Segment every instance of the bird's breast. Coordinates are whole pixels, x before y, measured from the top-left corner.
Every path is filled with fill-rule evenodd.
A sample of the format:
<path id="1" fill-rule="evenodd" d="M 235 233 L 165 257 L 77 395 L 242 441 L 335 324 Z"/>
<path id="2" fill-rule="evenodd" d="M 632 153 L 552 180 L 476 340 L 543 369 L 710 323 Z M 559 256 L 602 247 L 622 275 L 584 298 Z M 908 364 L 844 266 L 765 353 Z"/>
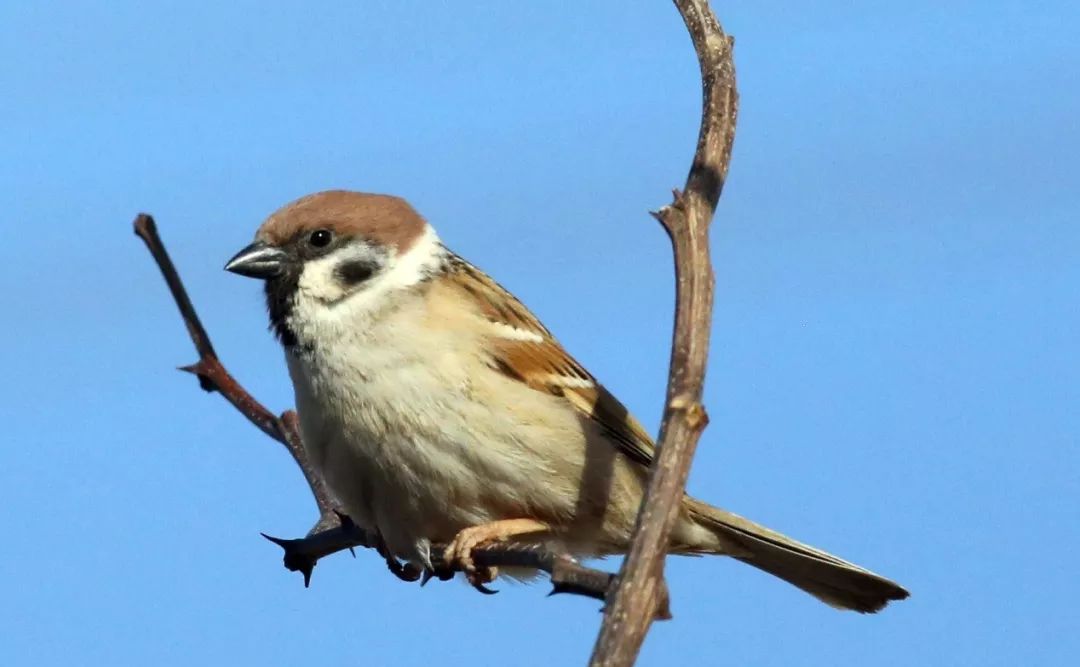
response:
<path id="1" fill-rule="evenodd" d="M 452 332 L 396 326 L 392 323 L 318 344 L 312 353 L 289 357 L 305 444 L 329 486 L 350 511 L 381 530 L 395 551 L 406 557 L 416 554 L 417 544 L 449 540 L 464 527 L 501 519 L 534 518 L 554 523 L 567 522 L 587 504 L 581 495 L 588 436 L 580 418 L 564 401 L 497 373 L 481 356 L 476 343 Z"/>

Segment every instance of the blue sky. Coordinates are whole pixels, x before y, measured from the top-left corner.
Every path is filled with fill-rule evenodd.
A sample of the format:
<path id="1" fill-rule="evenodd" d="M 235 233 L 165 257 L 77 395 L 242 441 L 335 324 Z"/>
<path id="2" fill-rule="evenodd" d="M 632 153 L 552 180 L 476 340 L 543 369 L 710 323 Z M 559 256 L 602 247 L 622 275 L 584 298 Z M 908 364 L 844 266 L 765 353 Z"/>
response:
<path id="1" fill-rule="evenodd" d="M 0 177 L 6 197 L 0 263 L 6 326 L 0 327 L 4 443 L 0 451 L 0 664 L 582 664 L 601 620 L 594 601 L 544 597 L 546 586 L 503 585 L 501 595 L 486 598 L 455 582 L 421 589 L 394 580 L 371 552 L 321 562 L 307 591 L 257 532 L 299 536 L 316 517 L 305 484 L 283 450 L 174 368 L 195 358 L 166 290 L 129 224 L 137 211 L 152 211 L 224 361 L 257 396 L 277 410 L 292 404 L 281 354 L 267 332 L 258 285 L 220 270 L 269 212 L 303 193 L 335 187 L 403 194 L 436 225 L 448 243 L 513 289 L 651 429 L 658 424 L 668 355 L 672 278 L 667 240 L 649 215 L 684 178 L 698 127 L 697 67 L 680 19 L 668 2 L 358 2 L 354 3 L 5 3 L 0 6 Z M 713 236 L 718 298 L 706 401 L 712 416 L 690 480 L 694 493 L 893 577 L 911 589 L 913 598 L 871 618 L 839 613 L 745 566 L 717 559 L 675 559 L 668 564 L 676 620 L 654 627 L 641 664 L 766 665 L 1068 665 L 1078 652 L 1079 538 L 1080 194 L 1077 180 L 1080 10 L 1068 2 L 906 2 L 715 2 L 726 27 L 736 36 L 741 109 L 734 160 Z"/>

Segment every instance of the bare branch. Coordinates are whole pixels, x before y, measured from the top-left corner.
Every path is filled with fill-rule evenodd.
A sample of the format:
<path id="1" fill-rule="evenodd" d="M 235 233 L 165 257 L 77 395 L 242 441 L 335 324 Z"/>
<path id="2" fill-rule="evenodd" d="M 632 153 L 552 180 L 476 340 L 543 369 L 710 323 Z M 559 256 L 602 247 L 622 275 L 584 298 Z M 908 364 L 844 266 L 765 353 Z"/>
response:
<path id="1" fill-rule="evenodd" d="M 302 471 L 316 500 L 320 513 L 320 519 L 316 527 L 325 527 L 338 524 L 334 510 L 338 505 L 309 461 L 301 439 L 295 413 L 289 411 L 277 417 L 254 398 L 230 375 L 221 363 L 185 289 L 177 271 L 160 238 L 153 218 L 147 214 L 139 214 L 134 221 L 134 232 L 145 243 L 164 277 L 199 356 L 199 362 L 180 368 L 199 377 L 200 387 L 209 392 L 217 391 L 253 424 L 267 435 L 284 445 Z"/>
<path id="2" fill-rule="evenodd" d="M 667 231 L 673 245 L 676 275 L 676 309 L 666 402 L 659 438 L 658 449 L 637 521 L 631 547 L 620 571 L 591 660 L 591 666 L 620 666 L 633 664 L 653 619 L 667 612 L 663 568 L 671 531 L 677 518 L 697 441 L 709 421 L 701 401 L 711 329 L 714 279 L 710 260 L 709 227 L 727 174 L 734 137 L 737 108 L 734 65 L 732 57 L 733 40 L 726 36 L 705 0 L 674 0 L 691 36 L 700 65 L 703 91 L 703 112 L 697 148 L 683 193 L 675 191 L 673 203 L 654 214 Z"/>
<path id="3" fill-rule="evenodd" d="M 576 560 L 568 556 L 555 554 L 537 546 L 505 543 L 478 546 L 472 555 L 475 563 L 481 567 L 517 567 L 534 568 L 549 573 L 553 587 L 551 594 L 572 593 L 604 600 L 614 579 L 614 575 L 580 565 Z M 344 515 L 339 526 L 295 540 L 284 540 L 263 534 L 267 539 L 284 548 L 284 564 L 288 570 L 302 572 L 307 586 L 311 571 L 318 559 L 355 546 L 377 548 L 378 536 L 357 526 Z M 398 576 L 408 582 L 423 578 L 423 584 L 432 578 L 449 579 L 455 573 L 448 569 L 424 573 L 404 569 Z M 433 562 L 442 562 L 443 546 L 433 546 L 431 555 Z"/>
<path id="4" fill-rule="evenodd" d="M 304 539 L 284 539 L 263 535 L 284 549 L 285 568 L 303 573 L 305 586 L 309 584 L 312 571 L 319 559 L 339 551 L 360 547 L 376 549 L 385 559 L 390 570 L 402 580 L 425 582 L 433 576 L 442 579 L 451 578 L 456 570 L 448 568 L 425 574 L 410 563 L 402 564 L 387 551 L 379 534 L 359 527 L 341 511 L 340 506 L 308 459 L 301 437 L 296 413 L 290 410 L 277 417 L 247 392 L 228 372 L 221 363 L 157 231 L 156 225 L 151 215 L 139 214 L 134 221 L 134 231 L 145 243 L 164 277 L 199 356 L 199 362 L 180 369 L 197 375 L 202 388 L 209 392 L 217 391 L 261 431 L 286 447 L 303 473 L 319 508 L 319 519 Z M 572 593 L 604 600 L 615 577 L 611 574 L 583 566 L 571 557 L 553 553 L 537 546 L 526 546 L 510 543 L 500 543 L 479 547 L 472 556 L 479 566 L 535 568 L 549 573 L 553 587 L 552 593 Z M 433 545 L 432 561 L 440 564 L 444 545 Z"/>

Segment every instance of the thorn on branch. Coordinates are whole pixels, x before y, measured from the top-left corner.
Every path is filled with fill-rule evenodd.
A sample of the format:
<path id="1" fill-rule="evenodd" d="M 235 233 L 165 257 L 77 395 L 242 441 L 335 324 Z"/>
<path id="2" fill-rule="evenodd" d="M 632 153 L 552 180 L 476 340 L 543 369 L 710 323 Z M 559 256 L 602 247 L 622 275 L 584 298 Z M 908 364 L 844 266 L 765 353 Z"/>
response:
<path id="1" fill-rule="evenodd" d="M 212 393 L 218 390 L 217 386 L 209 377 L 206 373 L 202 361 L 190 365 L 178 367 L 178 370 L 195 375 L 197 378 L 201 389 L 208 393 Z"/>
<path id="2" fill-rule="evenodd" d="M 300 571 L 303 576 L 305 588 L 309 588 L 311 576 L 318 559 L 297 549 L 297 543 L 303 540 L 290 540 L 273 537 L 264 533 L 259 533 L 266 539 L 276 544 L 284 550 L 283 561 L 284 567 L 290 571 Z"/>

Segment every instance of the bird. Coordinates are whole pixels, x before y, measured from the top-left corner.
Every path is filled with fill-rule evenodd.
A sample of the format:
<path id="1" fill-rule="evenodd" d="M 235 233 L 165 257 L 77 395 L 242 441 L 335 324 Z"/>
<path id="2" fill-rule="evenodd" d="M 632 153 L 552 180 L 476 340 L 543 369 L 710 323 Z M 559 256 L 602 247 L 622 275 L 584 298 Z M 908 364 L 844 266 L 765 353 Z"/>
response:
<path id="1" fill-rule="evenodd" d="M 228 260 L 225 270 L 263 281 L 270 328 L 283 347 L 294 392 L 302 439 L 310 460 L 354 523 L 377 530 L 393 556 L 432 571 L 432 545 L 444 545 L 443 562 L 457 565 L 475 585 L 488 582 L 500 573 L 476 566 L 471 554 L 477 547 L 501 541 L 527 543 L 584 559 L 626 553 L 655 451 L 653 439 L 622 403 L 570 354 L 525 305 L 484 272 L 449 249 L 426 220 L 404 199 L 390 195 L 331 190 L 303 196 L 272 213 L 257 230 L 254 241 Z M 668 548 L 670 554 L 729 556 L 776 576 L 834 607 L 870 614 L 910 594 L 885 577 L 685 494 Z"/>

